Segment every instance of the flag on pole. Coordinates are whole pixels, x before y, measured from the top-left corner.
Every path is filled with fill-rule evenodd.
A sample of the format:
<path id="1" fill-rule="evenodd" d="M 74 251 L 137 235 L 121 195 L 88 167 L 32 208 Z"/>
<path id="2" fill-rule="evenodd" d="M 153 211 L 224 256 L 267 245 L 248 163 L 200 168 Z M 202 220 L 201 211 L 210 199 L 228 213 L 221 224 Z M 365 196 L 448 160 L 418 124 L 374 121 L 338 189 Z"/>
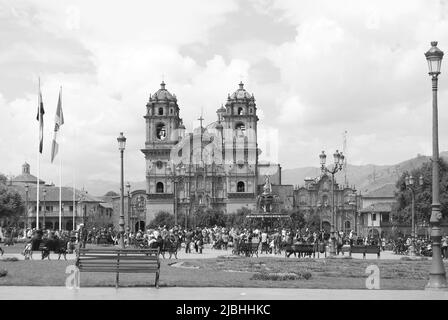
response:
<path id="1" fill-rule="evenodd" d="M 36 118 L 39 123 L 39 151 L 42 155 L 43 145 L 43 129 L 44 125 L 43 118 L 44 112 L 45 114 L 43 103 L 41 90 L 40 85 L 40 78 L 39 80 L 39 90 L 38 103 L 37 118 Z"/>
<path id="2" fill-rule="evenodd" d="M 51 161 L 53 164 L 53 161 L 58 152 L 58 144 L 56 141 L 57 134 L 59 130 L 61 125 L 64 124 L 64 120 L 62 108 L 62 103 L 61 90 L 63 89 L 60 89 L 59 96 L 56 113 L 55 120 L 54 139 L 53 137 L 51 156 Z"/>

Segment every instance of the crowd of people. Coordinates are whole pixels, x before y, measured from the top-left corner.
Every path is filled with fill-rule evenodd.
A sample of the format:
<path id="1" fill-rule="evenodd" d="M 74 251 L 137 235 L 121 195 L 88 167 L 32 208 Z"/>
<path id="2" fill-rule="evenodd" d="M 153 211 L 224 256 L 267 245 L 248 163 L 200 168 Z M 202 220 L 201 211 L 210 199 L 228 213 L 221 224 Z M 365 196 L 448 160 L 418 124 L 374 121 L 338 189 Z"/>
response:
<path id="1" fill-rule="evenodd" d="M 151 246 L 152 243 L 169 238 L 178 244 L 187 254 L 193 252 L 201 254 L 206 244 L 212 249 L 220 249 L 227 250 L 245 242 L 259 243 L 262 249 L 278 254 L 284 244 L 327 244 L 331 241 L 329 233 L 323 230 L 319 232 L 312 232 L 308 230 L 294 230 L 290 228 L 274 228 L 268 232 L 264 230 L 247 228 L 228 228 L 219 226 L 187 229 L 177 226 L 170 228 L 160 226 L 156 228 L 149 228 L 133 232 L 128 229 L 123 234 L 123 239 L 125 246 Z M 114 228 L 88 228 L 81 224 L 77 230 L 43 230 L 16 228 L 0 228 L 0 240 L 5 246 L 12 245 L 18 238 L 28 242 L 37 237 L 44 239 L 64 239 L 73 244 L 78 244 L 83 247 L 88 243 L 97 245 L 104 244 L 119 245 L 121 233 Z M 382 250 L 391 250 L 396 254 L 408 254 L 412 248 L 418 255 L 431 255 L 431 240 L 424 238 L 419 238 L 414 241 L 409 237 L 400 237 L 394 240 L 381 239 L 377 237 L 359 236 L 352 230 L 348 232 L 336 232 L 335 236 L 338 249 L 344 245 L 379 245 Z M 443 259 L 448 259 L 448 236 L 443 236 L 441 246 Z M 1 255 L 5 251 L 0 247 Z"/>

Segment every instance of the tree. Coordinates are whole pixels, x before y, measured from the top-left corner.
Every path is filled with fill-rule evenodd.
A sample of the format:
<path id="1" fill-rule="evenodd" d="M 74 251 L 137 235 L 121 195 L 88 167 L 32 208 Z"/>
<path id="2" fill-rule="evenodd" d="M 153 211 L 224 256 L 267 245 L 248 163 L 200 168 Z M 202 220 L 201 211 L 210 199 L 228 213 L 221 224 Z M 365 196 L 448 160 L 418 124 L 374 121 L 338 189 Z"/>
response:
<path id="1" fill-rule="evenodd" d="M 1 173 L 0 174 L 0 185 L 6 185 L 7 183 L 7 179 L 6 175 L 5 175 Z"/>
<path id="2" fill-rule="evenodd" d="M 93 215 L 89 217 L 88 225 L 89 229 L 93 227 L 97 229 L 113 227 L 113 223 L 111 218 L 105 215 L 101 215 L 97 214 L 98 215 Z"/>
<path id="3" fill-rule="evenodd" d="M 15 190 L 7 187 L 3 185 L 0 185 L 0 220 L 7 221 L 9 225 L 17 223 L 21 216 L 24 212 L 25 208 L 23 201 L 19 193 Z"/>
<path id="4" fill-rule="evenodd" d="M 224 213 L 221 211 L 209 208 L 205 210 L 200 210 L 197 212 L 196 219 L 196 225 L 200 227 L 211 227 L 216 225 L 222 227 L 226 225 L 226 219 Z"/>
<path id="5" fill-rule="evenodd" d="M 415 221 L 430 221 L 432 198 L 432 166 L 431 162 L 425 163 L 419 168 L 413 170 L 409 173 L 405 171 L 395 184 L 398 190 L 396 193 L 396 204 L 392 209 L 392 215 L 393 221 L 400 223 L 410 223 L 412 211 L 411 204 L 411 191 L 406 188 L 405 177 L 410 174 L 414 177 L 415 183 Z M 440 189 L 440 199 L 442 216 L 444 219 L 448 218 L 448 164 L 440 157 L 439 167 Z M 418 181 L 421 174 L 423 177 L 423 186 L 419 186 Z"/>
<path id="6" fill-rule="evenodd" d="M 113 191 L 109 191 L 104 195 L 107 196 L 119 196 L 119 194 Z"/>
<path id="7" fill-rule="evenodd" d="M 320 226 L 321 220 L 320 222 L 320 217 L 317 213 L 315 214 L 310 214 L 306 222 L 306 228 L 308 228 L 310 232 L 319 232 L 320 230 Z"/>
<path id="8" fill-rule="evenodd" d="M 281 213 L 289 213 L 289 214 L 291 218 L 292 225 L 291 227 L 295 229 L 301 229 L 305 227 L 306 225 L 306 221 L 305 216 L 303 212 L 298 210 L 294 210 L 289 212 L 281 210 L 284 211 Z"/>
<path id="9" fill-rule="evenodd" d="M 154 218 L 149 224 L 149 228 L 156 228 L 160 226 L 165 226 L 168 228 L 172 228 L 174 225 L 174 215 L 173 215 L 168 212 L 165 211 L 161 211 L 156 214 Z"/>
<path id="10" fill-rule="evenodd" d="M 245 217 L 252 212 L 249 208 L 245 207 L 243 207 L 239 209 L 238 208 L 236 213 L 227 214 L 226 217 L 226 226 L 230 228 L 232 227 L 237 228 L 243 228 L 250 225 L 249 224 L 248 220 L 247 222 Z"/>

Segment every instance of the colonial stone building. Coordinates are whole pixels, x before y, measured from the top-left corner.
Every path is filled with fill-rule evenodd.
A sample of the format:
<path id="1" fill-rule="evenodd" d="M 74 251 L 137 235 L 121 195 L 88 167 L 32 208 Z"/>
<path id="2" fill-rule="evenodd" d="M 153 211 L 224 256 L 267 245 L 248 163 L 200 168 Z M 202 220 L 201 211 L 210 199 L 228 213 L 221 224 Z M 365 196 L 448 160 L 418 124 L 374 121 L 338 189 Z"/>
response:
<path id="1" fill-rule="evenodd" d="M 226 103 L 217 110 L 217 120 L 204 126 L 202 116 L 198 119 L 201 125 L 190 133 L 185 133 L 186 129 L 180 116 L 181 109 L 176 96 L 168 91 L 163 81 L 161 88 L 150 97 L 146 107 L 146 137 L 145 146 L 142 150 L 146 160 L 146 179 L 147 183 L 146 220 L 147 224 L 160 211 L 170 212 L 179 218 L 192 216 L 200 209 L 212 208 L 228 213 L 232 213 L 243 207 L 255 208 L 258 194 L 258 185 L 263 183 L 263 177 L 266 172 L 273 173 L 275 184 L 281 185 L 280 165 L 259 164 L 259 151 L 257 141 L 257 128 L 258 118 L 254 95 L 246 91 L 242 82 L 233 94 L 228 95 Z M 275 169 L 266 171 L 267 167 Z"/>
<path id="2" fill-rule="evenodd" d="M 48 229 L 57 230 L 59 227 L 59 213 L 60 215 L 59 203 L 60 195 L 62 204 L 61 217 L 61 223 L 62 229 L 69 230 L 75 229 L 82 223 L 89 225 L 99 221 L 112 222 L 112 217 L 113 213 L 110 205 L 102 200 L 87 193 L 87 191 L 74 189 L 69 187 L 62 187 L 61 189 L 53 184 L 48 184 L 43 180 L 39 180 L 39 227 Z M 21 196 L 25 204 L 25 211 L 22 216 L 20 226 L 36 227 L 37 203 L 37 177 L 31 174 L 30 165 L 24 162 L 21 174 L 14 177 L 8 187 L 16 190 Z"/>
<path id="3" fill-rule="evenodd" d="M 294 200 L 295 208 L 305 213 L 305 215 L 308 219 L 311 215 L 318 215 L 322 224 L 322 228 L 329 232 L 331 227 L 332 215 L 332 198 L 331 189 L 332 180 L 330 175 L 324 173 L 315 179 L 310 178 L 306 178 L 304 186 L 296 186 L 294 192 Z M 334 187 L 335 225 L 335 230 L 347 232 L 351 230 L 356 230 L 359 223 L 357 213 L 359 198 L 354 187 L 345 186 L 339 185 L 335 180 Z"/>

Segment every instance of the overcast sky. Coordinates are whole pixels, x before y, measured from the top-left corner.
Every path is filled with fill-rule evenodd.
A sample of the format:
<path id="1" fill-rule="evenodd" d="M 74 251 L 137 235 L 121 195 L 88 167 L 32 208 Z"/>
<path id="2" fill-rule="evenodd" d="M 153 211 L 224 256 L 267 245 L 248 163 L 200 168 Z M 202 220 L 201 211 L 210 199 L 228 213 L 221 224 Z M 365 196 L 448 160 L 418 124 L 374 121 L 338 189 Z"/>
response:
<path id="1" fill-rule="evenodd" d="M 433 40 L 438 40 L 440 49 L 448 52 L 448 1 L 387 0 L 365 1 L 226 0 L 178 1 L 100 1 L 0 0 L 0 172 L 18 175 L 25 160 L 30 164 L 33 175 L 37 170 L 38 124 L 36 120 L 38 81 L 40 75 L 45 109 L 44 152 L 41 159 L 41 178 L 58 183 L 58 157 L 63 159 L 63 184 L 71 184 L 75 174 L 78 185 L 90 179 L 119 180 L 119 153 L 116 139 L 122 130 L 128 139 L 125 155 L 125 180 L 140 181 L 145 180 L 145 162 L 141 150 L 145 141 L 145 105 L 150 95 L 159 89 L 163 78 L 168 90 L 176 95 L 187 130 L 191 131 L 202 110 L 207 123 L 216 121 L 216 111 L 242 80 L 249 92 L 255 95 L 260 120 L 259 130 L 278 130 L 278 160 L 284 169 L 319 165 L 318 155 L 323 149 L 329 154 L 343 147 L 343 132 L 347 130 L 347 157 L 350 164 L 393 164 L 421 154 L 431 155 L 431 84 L 424 55 Z M 443 61 L 439 84 L 440 151 L 448 149 L 448 61 Z M 65 123 L 61 128 L 60 152 L 54 165 L 49 162 L 58 92 L 62 85 Z"/>

